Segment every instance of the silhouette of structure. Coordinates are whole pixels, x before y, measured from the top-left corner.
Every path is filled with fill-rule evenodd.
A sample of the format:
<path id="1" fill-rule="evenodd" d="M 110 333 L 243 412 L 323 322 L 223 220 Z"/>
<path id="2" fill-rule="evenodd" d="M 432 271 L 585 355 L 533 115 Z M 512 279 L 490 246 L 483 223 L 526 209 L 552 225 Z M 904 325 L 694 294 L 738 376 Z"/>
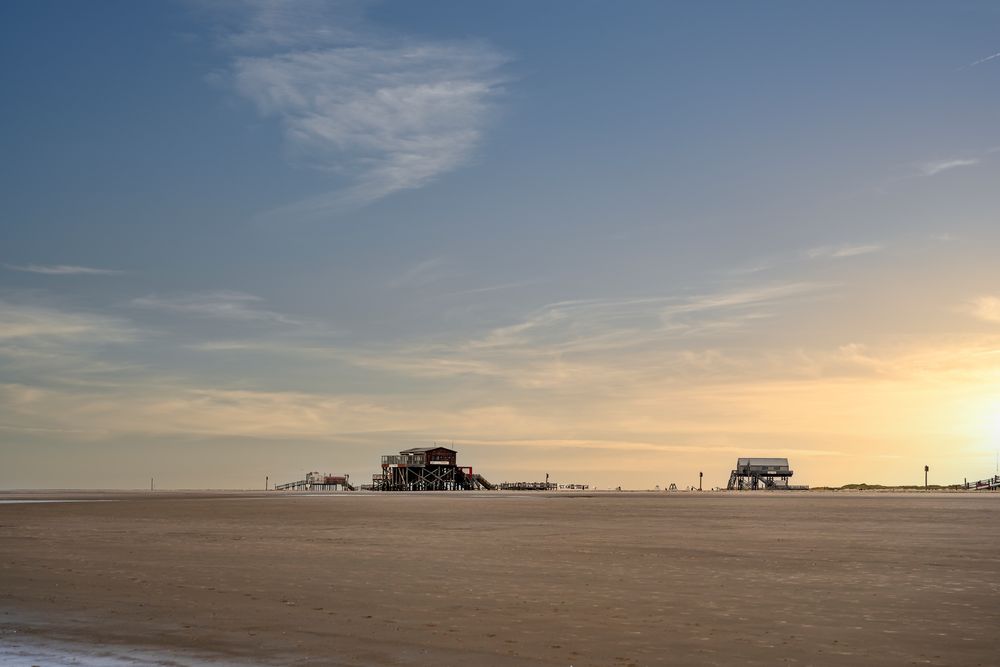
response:
<path id="1" fill-rule="evenodd" d="M 1000 475 L 999 475 L 974 482 L 966 482 L 965 487 L 967 489 L 982 490 L 989 490 L 993 491 L 1000 490 Z"/>
<path id="2" fill-rule="evenodd" d="M 274 486 L 275 490 L 345 490 L 352 491 L 356 490 L 349 480 L 349 475 L 333 475 L 329 473 L 321 473 L 313 471 L 306 474 L 305 479 Z"/>
<path id="3" fill-rule="evenodd" d="M 736 467 L 732 472 L 726 490 L 805 490 L 808 486 L 794 486 L 789 484 L 789 480 L 793 475 L 793 471 L 789 468 L 788 458 L 739 458 Z"/>
<path id="4" fill-rule="evenodd" d="M 524 491 L 545 491 L 556 490 L 560 487 L 557 483 L 549 482 L 524 482 L 502 482 L 496 487 L 501 490 Z"/>
<path id="5" fill-rule="evenodd" d="M 441 446 L 413 448 L 401 451 L 398 455 L 382 455 L 381 474 L 374 474 L 370 489 L 376 491 L 442 491 L 495 489 L 493 485 L 481 475 L 474 473 L 471 467 L 457 466 L 457 451 Z"/>

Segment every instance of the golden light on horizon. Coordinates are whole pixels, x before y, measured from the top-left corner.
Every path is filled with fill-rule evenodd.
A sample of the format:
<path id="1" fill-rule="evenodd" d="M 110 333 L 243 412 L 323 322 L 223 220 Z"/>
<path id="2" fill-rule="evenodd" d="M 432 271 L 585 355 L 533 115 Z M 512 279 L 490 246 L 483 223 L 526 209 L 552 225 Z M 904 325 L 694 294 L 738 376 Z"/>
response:
<path id="1" fill-rule="evenodd" d="M 992 452 L 1000 449 L 1000 401 L 997 397 L 1000 393 L 999 391 L 993 393 L 990 397 L 986 398 L 971 408 L 968 421 L 971 433 L 976 439 L 978 448 Z"/>

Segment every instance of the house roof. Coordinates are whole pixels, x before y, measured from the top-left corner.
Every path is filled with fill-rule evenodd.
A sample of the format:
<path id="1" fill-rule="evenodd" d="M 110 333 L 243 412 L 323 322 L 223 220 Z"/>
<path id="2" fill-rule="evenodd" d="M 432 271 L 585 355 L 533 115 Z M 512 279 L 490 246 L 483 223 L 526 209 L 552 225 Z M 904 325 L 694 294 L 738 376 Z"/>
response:
<path id="1" fill-rule="evenodd" d="M 739 468 L 743 468 L 749 466 L 758 467 L 770 467 L 789 468 L 788 458 L 739 458 L 737 466 Z"/>
<path id="2" fill-rule="evenodd" d="M 433 451 L 439 451 L 441 450 L 453 453 L 457 453 L 457 451 L 455 450 L 440 446 L 433 446 L 431 447 L 417 447 L 403 450 L 399 453 L 404 454 L 414 454 L 425 453 Z"/>

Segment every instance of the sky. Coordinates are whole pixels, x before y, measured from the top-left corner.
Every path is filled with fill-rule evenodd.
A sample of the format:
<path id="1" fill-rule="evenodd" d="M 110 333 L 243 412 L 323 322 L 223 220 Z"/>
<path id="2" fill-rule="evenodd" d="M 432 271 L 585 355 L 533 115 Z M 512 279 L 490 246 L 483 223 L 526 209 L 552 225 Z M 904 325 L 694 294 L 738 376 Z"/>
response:
<path id="1" fill-rule="evenodd" d="M 370 480 L 382 454 L 436 442 L 453 443 L 461 462 L 494 481 L 542 480 L 631 488 L 722 484 L 739 456 L 787 456 L 800 484 L 918 484 L 928 464 L 932 484 L 992 476 L 1000 444 L 1000 11 L 995 2 L 674 2 L 520 1 L 168 2 L 12 0 L 0 8 L 0 488 L 142 488 L 250 488 L 297 479 L 311 469 Z"/>

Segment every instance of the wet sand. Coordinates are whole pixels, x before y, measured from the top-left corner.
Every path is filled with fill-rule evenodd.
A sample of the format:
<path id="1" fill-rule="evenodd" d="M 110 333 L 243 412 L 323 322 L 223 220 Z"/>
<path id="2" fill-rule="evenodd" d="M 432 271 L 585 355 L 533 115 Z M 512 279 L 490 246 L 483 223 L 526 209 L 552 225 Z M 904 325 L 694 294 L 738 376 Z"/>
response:
<path id="1" fill-rule="evenodd" d="M 29 666 L 32 647 L 54 642 L 80 650 L 172 656 L 176 664 L 485 665 L 977 665 L 1000 665 L 1000 494 L 899 494 L 493 493 L 382 495 L 183 494 L 62 494 L 64 498 L 116 500 L 98 503 L 0 504 L 0 657 L 20 651 Z M 27 497 L 0 493 L 0 500 Z"/>

